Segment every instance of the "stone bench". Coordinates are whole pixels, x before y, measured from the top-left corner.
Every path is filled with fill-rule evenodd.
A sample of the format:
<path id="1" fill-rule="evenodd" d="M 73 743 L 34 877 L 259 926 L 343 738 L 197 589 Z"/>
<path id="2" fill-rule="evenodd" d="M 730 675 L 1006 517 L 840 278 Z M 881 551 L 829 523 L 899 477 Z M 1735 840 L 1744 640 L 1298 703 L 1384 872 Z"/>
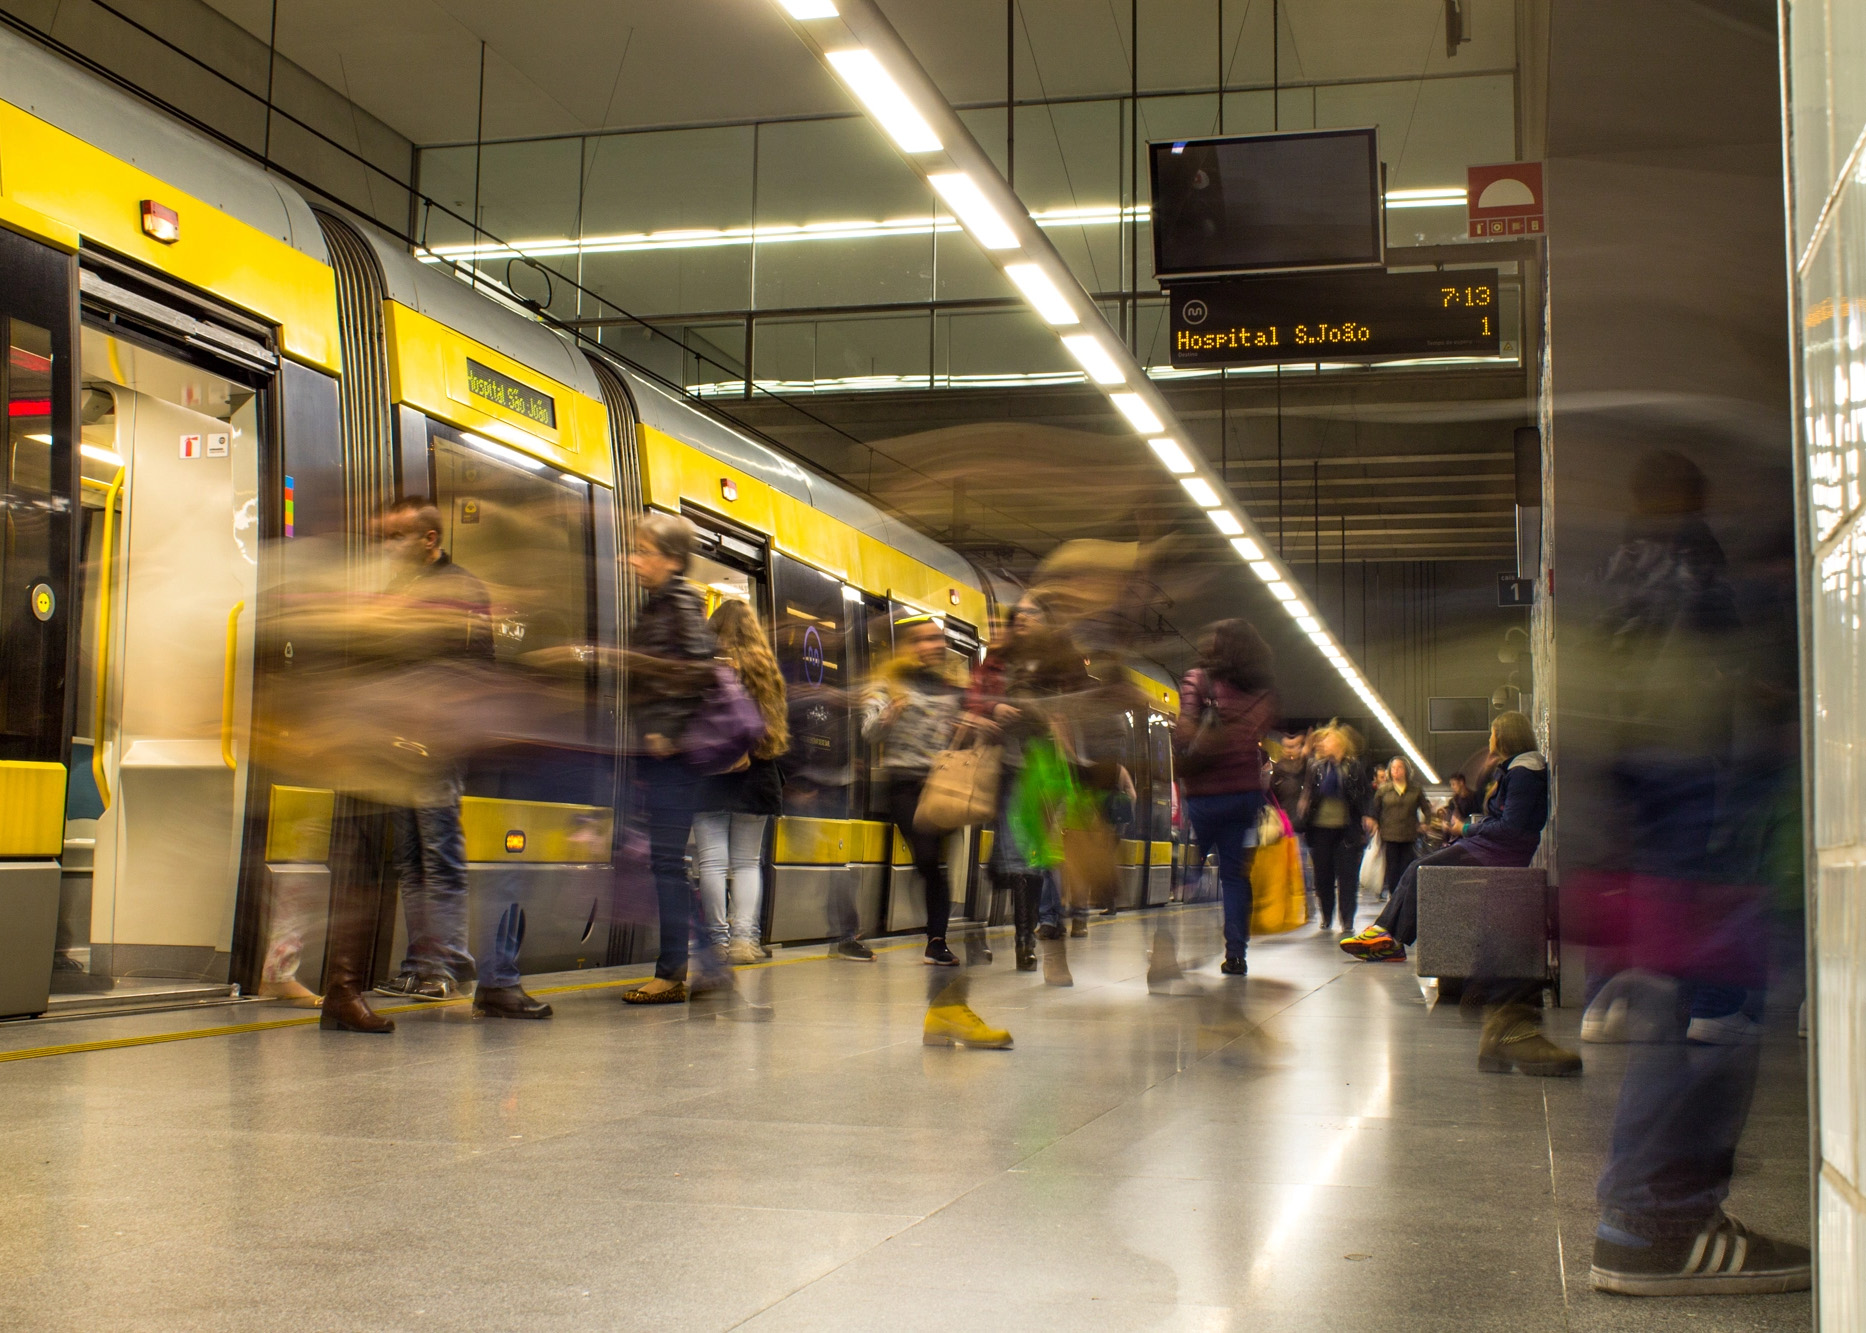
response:
<path id="1" fill-rule="evenodd" d="M 1539 868 L 1502 868 L 1455 866 L 1423 866 L 1417 873 L 1417 940 L 1409 953 L 1417 976 L 1439 978 L 1441 997 L 1462 989 L 1463 980 L 1475 977 L 1552 980 L 1549 963 L 1550 918 L 1546 872 Z"/>

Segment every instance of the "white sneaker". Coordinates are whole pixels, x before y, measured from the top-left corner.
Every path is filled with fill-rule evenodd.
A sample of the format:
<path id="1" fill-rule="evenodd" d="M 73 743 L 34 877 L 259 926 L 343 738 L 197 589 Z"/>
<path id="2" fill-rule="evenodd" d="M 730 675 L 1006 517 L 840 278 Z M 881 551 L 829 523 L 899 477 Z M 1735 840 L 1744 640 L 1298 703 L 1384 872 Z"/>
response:
<path id="1" fill-rule="evenodd" d="M 759 945 L 747 939 L 735 939 L 729 945 L 727 951 L 728 961 L 734 965 L 748 965 L 764 962 L 765 956 Z"/>
<path id="2" fill-rule="evenodd" d="M 1585 1012 L 1580 1027 L 1579 1037 L 1582 1042 L 1593 1044 L 1621 1044 L 1627 1041 L 1627 1013 L 1629 1005 L 1625 997 L 1603 992 Z"/>
<path id="3" fill-rule="evenodd" d="M 1686 1036 L 1688 1042 L 1707 1045 L 1736 1046 L 1759 1040 L 1762 1032 L 1762 1024 L 1739 1012 L 1713 1017 L 1694 1017 L 1690 1019 Z"/>

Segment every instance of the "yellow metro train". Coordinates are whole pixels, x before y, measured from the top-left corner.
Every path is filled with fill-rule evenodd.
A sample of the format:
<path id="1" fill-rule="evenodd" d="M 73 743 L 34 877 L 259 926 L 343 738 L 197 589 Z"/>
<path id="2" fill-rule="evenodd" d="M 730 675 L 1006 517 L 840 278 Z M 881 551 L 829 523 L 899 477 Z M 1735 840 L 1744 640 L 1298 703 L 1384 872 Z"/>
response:
<path id="1" fill-rule="evenodd" d="M 830 896 L 850 891 L 871 934 L 919 925 L 919 885 L 878 814 L 844 695 L 890 647 L 889 624 L 907 609 L 943 615 L 954 653 L 975 658 L 988 613 L 987 583 L 964 559 L 696 407 L 677 391 L 474 290 L 355 217 L 309 204 L 283 182 L 29 43 L 0 31 L 0 312 L 7 349 L 0 389 L 7 401 L 6 541 L 0 553 L 0 909 L 12 927 L 0 941 L 0 1017 L 126 1001 L 169 1002 L 290 977 L 319 987 L 333 793 L 269 752 L 264 737 L 291 726 L 294 656 L 290 638 L 255 646 L 315 549 L 364 560 L 369 516 L 397 494 L 433 494 L 446 518 L 446 547 L 492 589 L 499 656 L 570 644 L 621 645 L 631 596 L 620 561 L 631 516 L 650 506 L 687 515 L 703 538 L 693 577 L 714 595 L 744 597 L 766 615 L 799 711 L 786 815 L 775 823 L 764 937 L 780 942 L 824 937 Z M 509 901 L 524 903 L 529 925 L 521 966 L 531 972 L 631 962 L 652 953 L 652 924 L 619 907 L 610 851 L 627 794 L 616 752 L 621 682 L 594 666 L 587 679 L 588 742 L 575 763 L 507 753 L 473 765 L 463 810 L 475 918 L 494 921 Z M 1132 728 L 1146 820 L 1126 849 L 1128 903 L 1164 900 L 1169 844 L 1165 718 L 1172 692 L 1155 684 L 1162 706 Z M 964 894 L 988 838 L 954 840 Z M 392 964 L 397 913 L 385 914 L 378 968 Z"/>

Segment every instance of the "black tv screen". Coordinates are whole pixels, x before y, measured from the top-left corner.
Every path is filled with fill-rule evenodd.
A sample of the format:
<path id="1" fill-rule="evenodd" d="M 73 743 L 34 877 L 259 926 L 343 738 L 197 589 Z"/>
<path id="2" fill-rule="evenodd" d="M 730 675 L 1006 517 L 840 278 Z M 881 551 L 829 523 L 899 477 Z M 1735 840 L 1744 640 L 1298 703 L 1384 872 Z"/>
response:
<path id="1" fill-rule="evenodd" d="M 1376 130 L 1368 128 L 1239 136 L 1151 143 L 1150 152 L 1155 273 L 1159 279 L 1229 273 L 1380 266 L 1384 259 L 1381 174 Z"/>

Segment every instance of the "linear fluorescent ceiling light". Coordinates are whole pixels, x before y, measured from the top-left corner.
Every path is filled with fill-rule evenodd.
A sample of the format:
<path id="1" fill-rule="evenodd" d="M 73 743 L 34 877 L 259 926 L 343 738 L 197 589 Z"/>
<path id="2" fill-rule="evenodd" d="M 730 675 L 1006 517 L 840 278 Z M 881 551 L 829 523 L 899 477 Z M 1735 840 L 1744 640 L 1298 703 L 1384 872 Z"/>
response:
<path id="1" fill-rule="evenodd" d="M 1188 474 L 1193 471 L 1193 466 L 1181 446 L 1172 437 L 1158 437 L 1148 440 L 1149 444 L 1168 470 L 1179 475 Z"/>
<path id="2" fill-rule="evenodd" d="M 1079 334 L 1065 337 L 1061 341 L 1083 367 L 1093 382 L 1102 385 L 1125 383 L 1124 373 L 1098 337 L 1092 334 Z"/>
<path id="3" fill-rule="evenodd" d="M 1275 581 L 1279 577 L 1273 563 L 1262 559 L 1251 562 L 1250 568 L 1258 577 L 1267 583 Z"/>
<path id="4" fill-rule="evenodd" d="M 1017 237 L 974 180 L 966 173 L 956 171 L 931 174 L 929 182 L 980 246 L 989 251 L 1015 249 L 1018 245 Z"/>
<path id="5" fill-rule="evenodd" d="M 1208 481 L 1198 477 L 1181 478 L 1181 483 L 1188 493 L 1202 508 L 1211 509 L 1219 506 L 1222 502 Z"/>
<path id="6" fill-rule="evenodd" d="M 1132 392 L 1111 394 L 1110 399 L 1137 431 L 1150 436 L 1160 433 L 1165 428 L 1160 419 L 1140 395 Z"/>
<path id="7" fill-rule="evenodd" d="M 939 151 L 943 146 L 941 140 L 873 53 L 860 47 L 825 53 L 825 59 L 904 153 L 915 154 Z"/>
<path id="8" fill-rule="evenodd" d="M 1221 533 L 1227 536 L 1236 537 L 1241 535 L 1244 530 L 1240 520 L 1227 510 L 1219 509 L 1208 510 L 1208 515 Z"/>
<path id="9" fill-rule="evenodd" d="M 1051 325 L 1066 326 L 1078 324 L 1079 320 L 1071 303 L 1041 266 L 1033 263 L 1019 263 L 1006 266 L 1005 271 L 1038 315 Z"/>
<path id="10" fill-rule="evenodd" d="M 783 7 L 792 18 L 799 20 L 811 20 L 838 17 L 839 12 L 833 0 L 779 0 Z"/>
<path id="11" fill-rule="evenodd" d="M 1249 538 L 1240 536 L 1233 539 L 1232 544 L 1242 558 L 1250 562 L 1262 561 L 1264 554 L 1256 542 Z"/>

